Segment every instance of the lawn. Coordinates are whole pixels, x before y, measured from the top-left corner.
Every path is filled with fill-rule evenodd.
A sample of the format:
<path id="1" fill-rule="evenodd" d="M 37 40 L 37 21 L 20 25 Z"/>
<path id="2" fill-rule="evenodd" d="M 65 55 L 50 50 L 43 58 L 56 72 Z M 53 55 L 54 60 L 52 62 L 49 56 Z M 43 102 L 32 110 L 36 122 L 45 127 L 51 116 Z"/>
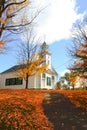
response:
<path id="1" fill-rule="evenodd" d="M 69 91 L 67 90 L 61 91 L 60 89 L 59 91 L 57 90 L 23 90 L 19 89 L 21 90 L 13 89 L 15 90 L 7 89 L 0 89 L 0 130 L 50 130 L 52 129 L 52 125 L 44 114 L 43 105 L 42 105 L 45 94 L 50 93 L 55 93 L 53 92 L 60 93 L 61 93 L 68 97 L 72 103 L 73 103 L 77 106 L 82 108 L 83 109 L 87 110 L 87 91 L 82 91 L 74 90 L 76 91 L 70 90 Z"/>

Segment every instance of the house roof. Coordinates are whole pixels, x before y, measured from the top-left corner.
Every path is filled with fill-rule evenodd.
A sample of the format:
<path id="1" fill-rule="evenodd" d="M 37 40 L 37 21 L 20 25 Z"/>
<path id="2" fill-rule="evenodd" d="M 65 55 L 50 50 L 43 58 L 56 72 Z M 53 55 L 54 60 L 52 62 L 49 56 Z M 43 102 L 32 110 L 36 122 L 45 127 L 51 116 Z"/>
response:
<path id="1" fill-rule="evenodd" d="M 13 72 L 14 72 L 25 67 L 25 65 L 16 65 L 12 67 L 1 73 L 2 74 Z M 56 71 L 52 65 L 52 69 L 48 69 L 47 73 L 54 75 L 58 75 Z"/>

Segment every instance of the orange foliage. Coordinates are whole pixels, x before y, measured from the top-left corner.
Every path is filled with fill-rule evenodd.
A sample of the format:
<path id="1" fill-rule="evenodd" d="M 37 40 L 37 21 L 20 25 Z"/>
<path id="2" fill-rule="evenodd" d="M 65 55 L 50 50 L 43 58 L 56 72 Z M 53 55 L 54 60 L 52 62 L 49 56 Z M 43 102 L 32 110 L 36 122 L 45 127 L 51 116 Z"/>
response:
<path id="1" fill-rule="evenodd" d="M 82 44 L 82 47 L 87 47 L 87 43 L 83 43 L 85 44 Z"/>
<path id="2" fill-rule="evenodd" d="M 0 53 L 3 53 L 4 52 L 4 48 L 5 42 L 1 40 L 0 41 Z"/>
<path id="3" fill-rule="evenodd" d="M 1 40 L 0 41 L 0 48 L 2 48 L 3 47 L 5 43 Z"/>
<path id="4" fill-rule="evenodd" d="M 23 22 L 24 18 L 21 17 L 20 19 L 19 17 L 20 21 L 15 17 L 20 13 L 20 9 L 21 10 L 29 4 L 30 4 L 29 1 L 30 0 L 20 0 L 22 1 L 18 0 L 20 1 L 16 0 L 5 0 L 7 1 L 3 0 L 0 0 L 0 37 L 1 37 L 4 30 L 6 30 L 10 29 L 14 30 L 14 28 L 17 29 L 16 26 L 21 26 L 19 25 Z M 2 50 L 0 50 L 0 53 L 3 51 L 4 43 L 3 45 L 1 40 L 0 43 L 0 47 Z M 15 18 L 17 19 L 12 19 Z"/>
<path id="5" fill-rule="evenodd" d="M 78 78 L 79 77 L 75 74 L 71 74 L 70 76 L 70 80 L 73 86 L 75 86 Z"/>
<path id="6" fill-rule="evenodd" d="M 11 0 L 7 0 L 6 2 L 2 3 L 2 7 L 4 3 L 5 6 L 5 3 L 8 3 L 6 4 L 8 5 L 3 8 L 2 9 L 0 13 L 0 23 L 4 25 L 8 23 L 7 22 L 12 18 L 10 17 L 14 17 L 18 12 L 19 14 L 19 10 L 22 10 L 20 9 L 28 5 L 29 3 L 29 1 L 27 0 L 19 1 L 19 2 L 14 0 L 10 1 Z M 2 15 L 3 13 L 5 16 L 6 17 L 1 17 Z M 8 7 L 8 8 L 7 9 L 7 7 Z"/>

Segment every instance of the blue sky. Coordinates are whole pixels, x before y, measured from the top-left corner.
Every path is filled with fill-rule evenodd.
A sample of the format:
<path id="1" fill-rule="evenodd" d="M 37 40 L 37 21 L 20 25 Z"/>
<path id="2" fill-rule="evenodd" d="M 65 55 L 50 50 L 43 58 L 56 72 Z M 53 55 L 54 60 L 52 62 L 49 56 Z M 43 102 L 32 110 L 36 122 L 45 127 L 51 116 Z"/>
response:
<path id="1" fill-rule="evenodd" d="M 68 55 L 66 49 L 67 51 L 67 46 L 68 48 L 71 44 L 70 35 L 70 30 L 74 22 L 78 19 L 80 19 L 86 14 L 87 10 L 86 4 L 87 2 L 86 0 L 52 0 L 54 1 L 48 0 L 48 5 L 50 5 L 45 11 L 42 15 L 41 14 L 37 20 L 37 26 L 36 30 L 39 37 L 42 37 L 42 41 L 40 42 L 43 42 L 43 36 L 45 36 L 45 40 L 49 46 L 50 51 L 52 55 L 52 63 L 54 67 L 60 76 L 63 72 L 65 72 L 70 63 L 71 59 Z M 1 72 L 9 68 L 17 63 L 17 60 L 15 56 L 15 47 L 14 49 L 15 44 L 19 41 L 13 41 L 13 43 L 9 43 L 10 47 L 8 51 L 5 54 L 1 55 L 0 56 L 0 72 Z M 39 2 L 36 4 L 36 0 L 33 0 L 34 4 L 37 5 L 37 6 L 39 5 L 41 6 L 40 2 L 42 3 L 42 7 L 43 6 L 47 4 L 47 1 L 45 0 L 39 0 Z"/>

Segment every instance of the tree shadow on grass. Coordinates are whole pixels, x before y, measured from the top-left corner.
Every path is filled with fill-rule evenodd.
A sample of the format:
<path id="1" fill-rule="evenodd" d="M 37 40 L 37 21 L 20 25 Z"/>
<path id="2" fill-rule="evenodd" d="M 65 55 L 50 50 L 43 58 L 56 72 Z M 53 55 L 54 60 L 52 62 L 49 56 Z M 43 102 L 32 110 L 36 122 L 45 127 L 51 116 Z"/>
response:
<path id="1" fill-rule="evenodd" d="M 44 99 L 43 102 L 44 113 L 50 122 L 52 122 L 53 126 L 54 126 L 53 130 L 87 130 L 87 113 L 86 111 L 76 107 L 75 105 L 70 102 L 70 100 L 63 95 L 58 93 L 49 93 L 51 94 L 46 94 Z"/>

